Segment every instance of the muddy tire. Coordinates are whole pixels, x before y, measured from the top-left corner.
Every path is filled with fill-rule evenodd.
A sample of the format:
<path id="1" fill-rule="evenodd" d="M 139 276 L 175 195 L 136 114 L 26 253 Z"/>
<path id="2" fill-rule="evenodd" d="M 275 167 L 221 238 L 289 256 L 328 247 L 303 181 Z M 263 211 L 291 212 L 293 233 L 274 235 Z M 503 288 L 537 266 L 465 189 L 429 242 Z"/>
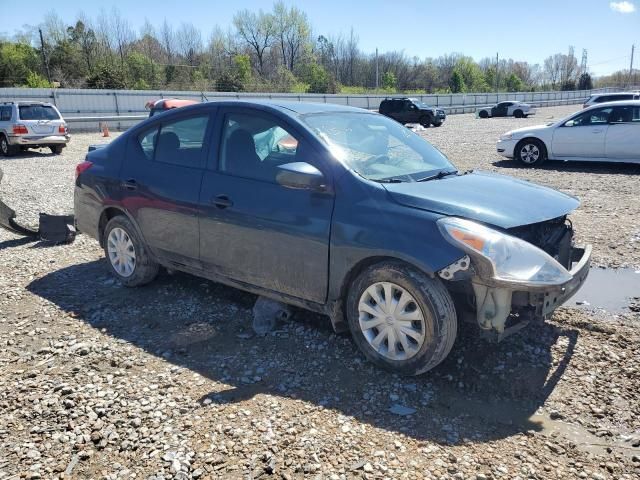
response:
<path id="1" fill-rule="evenodd" d="M 63 148 L 64 148 L 63 145 L 52 145 L 49 147 L 52 153 L 53 154 L 58 155 L 62 154 Z"/>
<path id="2" fill-rule="evenodd" d="M 362 272 L 351 285 L 346 302 L 348 324 L 355 342 L 368 360 L 380 367 L 395 373 L 409 376 L 418 375 L 432 369 L 445 359 L 454 344 L 457 333 L 457 316 L 452 298 L 440 280 L 432 278 L 415 268 L 402 262 L 387 261 L 375 265 Z"/>
<path id="3" fill-rule="evenodd" d="M 13 156 L 19 152 L 20 148 L 17 146 L 9 144 L 8 140 L 4 134 L 0 134 L 0 155 L 7 157 Z"/>
<path id="4" fill-rule="evenodd" d="M 483 110 L 479 112 L 479 118 L 485 119 L 488 118 L 488 114 L 487 111 Z"/>
<path id="5" fill-rule="evenodd" d="M 519 109 L 518 109 L 514 111 L 514 117 L 519 119 L 524 117 L 523 111 Z"/>
<path id="6" fill-rule="evenodd" d="M 533 138 L 525 138 L 517 144 L 514 150 L 514 158 L 522 165 L 528 167 L 538 167 L 544 163 L 546 159 L 546 149 L 544 145 L 540 140 Z"/>
<path id="7" fill-rule="evenodd" d="M 140 286 L 149 283 L 157 276 L 159 265 L 151 259 L 145 246 L 138 235 L 136 230 L 131 222 L 127 217 L 120 215 L 109 220 L 104 231 L 103 241 L 104 249 L 109 270 L 123 285 L 130 287 Z"/>

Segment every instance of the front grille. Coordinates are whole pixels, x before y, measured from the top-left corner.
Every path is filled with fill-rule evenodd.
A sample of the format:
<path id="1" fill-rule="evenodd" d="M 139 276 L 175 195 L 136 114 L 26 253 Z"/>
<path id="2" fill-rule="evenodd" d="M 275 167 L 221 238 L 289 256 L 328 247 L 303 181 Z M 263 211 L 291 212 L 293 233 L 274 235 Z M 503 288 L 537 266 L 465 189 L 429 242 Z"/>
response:
<path id="1" fill-rule="evenodd" d="M 509 233 L 530 243 L 545 251 L 567 269 L 571 268 L 571 252 L 573 236 L 573 231 L 571 223 L 566 219 L 566 215 L 548 221 L 517 227 L 508 230 Z"/>

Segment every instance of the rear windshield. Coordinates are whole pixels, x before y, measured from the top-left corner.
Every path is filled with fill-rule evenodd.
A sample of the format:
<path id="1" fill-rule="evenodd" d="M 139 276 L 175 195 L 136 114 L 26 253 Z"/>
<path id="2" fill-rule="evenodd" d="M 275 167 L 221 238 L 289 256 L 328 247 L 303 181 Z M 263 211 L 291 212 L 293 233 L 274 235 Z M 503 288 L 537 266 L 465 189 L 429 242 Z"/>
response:
<path id="1" fill-rule="evenodd" d="M 60 118 L 58 113 L 52 106 L 38 105 L 24 105 L 19 107 L 19 116 L 21 120 L 56 120 Z"/>

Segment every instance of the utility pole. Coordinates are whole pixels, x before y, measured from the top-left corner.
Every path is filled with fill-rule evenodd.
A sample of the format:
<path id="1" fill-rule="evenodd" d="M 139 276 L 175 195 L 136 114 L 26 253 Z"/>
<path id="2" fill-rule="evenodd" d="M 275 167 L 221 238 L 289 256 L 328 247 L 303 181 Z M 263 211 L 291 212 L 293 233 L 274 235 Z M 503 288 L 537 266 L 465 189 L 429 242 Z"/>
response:
<path id="1" fill-rule="evenodd" d="M 631 86 L 632 79 L 633 73 L 633 66 L 634 56 L 635 44 L 632 44 L 631 53 L 630 68 L 629 73 L 628 86 Z"/>
<path id="2" fill-rule="evenodd" d="M 41 50 L 43 62 L 43 65 L 45 69 L 47 76 L 48 81 L 51 85 L 51 78 L 48 61 L 47 60 L 45 50 L 45 46 L 43 38 L 42 30 L 40 28 L 39 30 L 39 34 L 41 42 Z"/>
<path id="3" fill-rule="evenodd" d="M 376 92 L 378 91 L 379 85 L 379 72 L 378 53 L 378 48 L 376 47 L 375 59 L 376 69 L 376 77 L 375 84 Z"/>
<path id="4" fill-rule="evenodd" d="M 497 51 L 496 56 L 496 63 L 495 82 L 495 91 L 497 94 L 498 90 L 498 87 L 499 83 L 498 79 L 499 73 L 499 55 Z"/>

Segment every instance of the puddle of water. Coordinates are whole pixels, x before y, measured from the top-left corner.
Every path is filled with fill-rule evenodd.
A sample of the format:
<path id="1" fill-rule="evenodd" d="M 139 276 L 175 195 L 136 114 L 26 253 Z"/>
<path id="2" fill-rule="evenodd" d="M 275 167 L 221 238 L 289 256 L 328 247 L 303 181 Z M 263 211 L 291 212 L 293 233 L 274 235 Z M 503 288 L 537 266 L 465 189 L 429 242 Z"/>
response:
<path id="1" fill-rule="evenodd" d="M 633 269 L 611 269 L 591 268 L 586 281 L 579 291 L 568 301 L 567 306 L 577 305 L 588 310 L 601 309 L 611 313 L 620 313 L 629 312 L 629 306 L 633 297 L 640 297 L 640 272 Z"/>

